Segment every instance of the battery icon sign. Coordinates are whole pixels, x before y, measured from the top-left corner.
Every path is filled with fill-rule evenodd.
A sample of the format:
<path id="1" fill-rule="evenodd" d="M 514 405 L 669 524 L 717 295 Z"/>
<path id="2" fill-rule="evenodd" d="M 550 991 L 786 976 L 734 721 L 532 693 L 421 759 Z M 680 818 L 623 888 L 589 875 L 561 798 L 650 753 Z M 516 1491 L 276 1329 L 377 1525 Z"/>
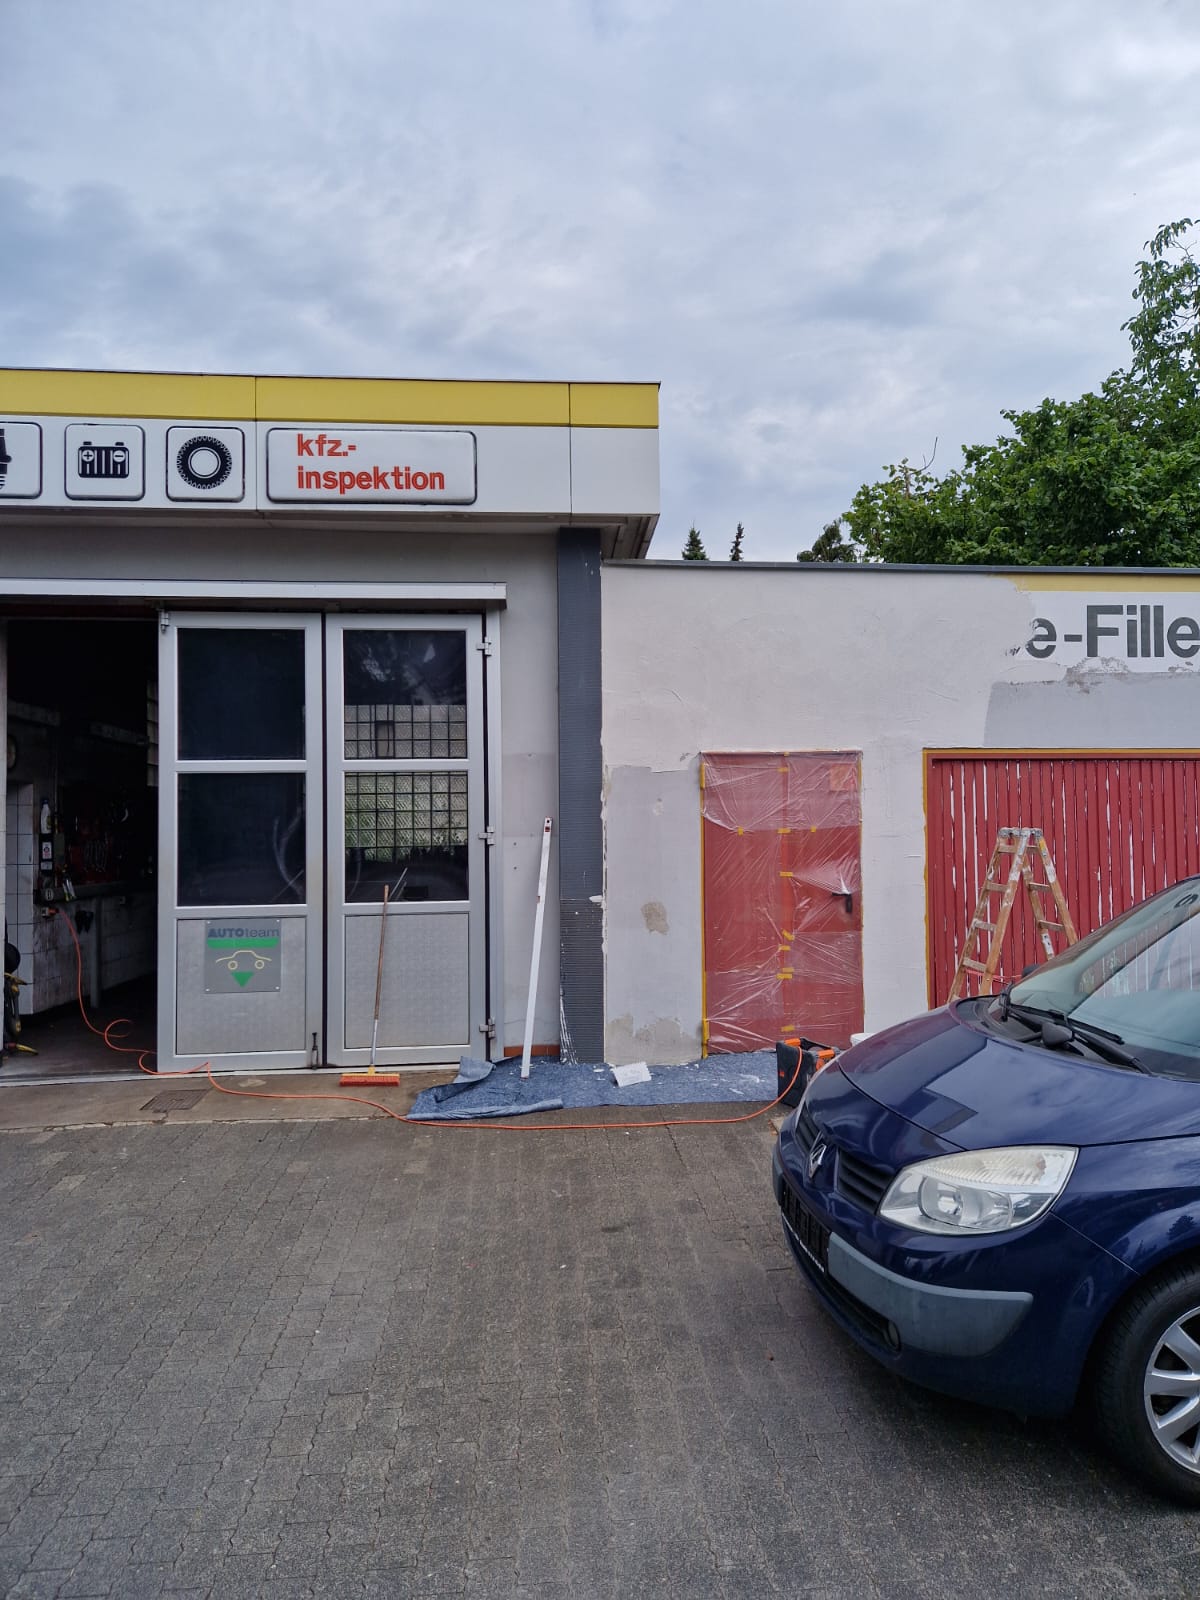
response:
<path id="1" fill-rule="evenodd" d="M 130 477 L 130 451 L 123 441 L 118 441 L 111 445 L 97 445 L 85 439 L 77 450 L 77 468 L 80 479 L 122 479 Z"/>

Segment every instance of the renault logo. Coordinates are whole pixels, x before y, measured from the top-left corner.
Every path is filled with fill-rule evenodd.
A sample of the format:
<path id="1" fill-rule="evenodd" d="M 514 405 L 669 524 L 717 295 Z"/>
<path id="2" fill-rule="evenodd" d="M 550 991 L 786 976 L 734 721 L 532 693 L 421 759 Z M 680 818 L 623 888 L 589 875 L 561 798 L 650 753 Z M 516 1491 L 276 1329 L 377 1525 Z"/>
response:
<path id="1" fill-rule="evenodd" d="M 811 1148 L 808 1158 L 807 1170 L 809 1179 L 814 1179 L 827 1153 L 828 1147 L 824 1139 L 818 1139 Z"/>

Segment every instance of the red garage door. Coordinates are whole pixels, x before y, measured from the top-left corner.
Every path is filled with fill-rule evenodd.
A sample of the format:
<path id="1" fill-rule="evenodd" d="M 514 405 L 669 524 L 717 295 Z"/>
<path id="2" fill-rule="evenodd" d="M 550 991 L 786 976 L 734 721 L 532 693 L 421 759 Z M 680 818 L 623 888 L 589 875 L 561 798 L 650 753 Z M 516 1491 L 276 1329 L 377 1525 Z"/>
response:
<path id="1" fill-rule="evenodd" d="M 1152 893 L 1200 869 L 1200 758 L 1190 755 L 1063 755 L 931 753 L 927 758 L 928 910 L 930 1002 L 935 1005 L 945 1001 L 999 827 L 1031 826 L 1043 829 L 1079 935 L 1085 934 Z M 1023 900 L 1019 898 L 1002 949 L 999 981 L 1006 981 L 1043 956 Z"/>
<path id="2" fill-rule="evenodd" d="M 858 753 L 705 755 L 702 764 L 704 875 L 705 1040 L 709 1053 L 748 1051 L 769 1046 L 780 1036 L 799 1032 L 819 1041 L 844 1046 L 863 1025 L 861 937 L 859 757 Z"/>

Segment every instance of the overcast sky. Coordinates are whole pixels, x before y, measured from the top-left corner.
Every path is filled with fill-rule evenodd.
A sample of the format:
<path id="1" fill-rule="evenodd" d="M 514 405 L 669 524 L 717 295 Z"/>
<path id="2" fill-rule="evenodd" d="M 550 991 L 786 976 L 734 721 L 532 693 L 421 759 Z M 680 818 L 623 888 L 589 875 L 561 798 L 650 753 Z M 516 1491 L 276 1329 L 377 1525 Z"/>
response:
<path id="1" fill-rule="evenodd" d="M 791 559 L 887 462 L 936 454 L 936 470 L 1002 429 L 1001 409 L 1079 395 L 1124 361 L 1135 261 L 1160 223 L 1200 213 L 1200 6 L 1188 0 L 507 0 L 0 0 L 0 364 L 469 378 L 631 379 L 661 381 L 662 516 L 651 554 L 677 556 L 690 522 L 721 559 L 741 519 L 749 559 Z"/>

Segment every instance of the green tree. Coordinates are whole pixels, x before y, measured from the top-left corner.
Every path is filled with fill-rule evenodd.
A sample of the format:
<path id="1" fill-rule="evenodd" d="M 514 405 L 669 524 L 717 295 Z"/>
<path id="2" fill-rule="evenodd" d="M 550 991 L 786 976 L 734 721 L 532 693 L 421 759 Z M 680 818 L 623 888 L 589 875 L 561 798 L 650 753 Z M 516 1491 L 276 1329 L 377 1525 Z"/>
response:
<path id="1" fill-rule="evenodd" d="M 682 559 L 692 561 L 705 561 L 709 559 L 697 528 L 693 525 L 689 530 L 686 542 L 682 552 Z"/>
<path id="2" fill-rule="evenodd" d="M 743 562 L 743 548 L 744 530 L 743 525 L 739 522 L 736 527 L 736 531 L 732 544 L 729 558 L 731 562 Z"/>
<path id="3" fill-rule="evenodd" d="M 1051 565 L 1200 565 L 1200 271 L 1186 244 L 1191 218 L 1162 227 L 1147 245 L 1148 257 L 1138 264 L 1134 296 L 1139 308 L 1123 327 L 1131 336 L 1131 365 L 1110 375 L 1097 390 L 1072 401 L 1044 400 L 1032 410 L 1002 412 L 1009 430 L 992 444 L 965 447 L 962 465 L 939 477 L 904 460 L 887 468 L 883 480 L 860 487 L 845 515 L 852 539 L 869 561 Z"/>
<path id="4" fill-rule="evenodd" d="M 797 552 L 796 560 L 807 562 L 856 562 L 859 558 L 859 551 L 852 539 L 847 539 L 843 532 L 843 519 L 839 518 L 827 523 L 811 548 Z"/>
<path id="5" fill-rule="evenodd" d="M 1151 255 L 1139 263 L 1133 298 L 1139 302 L 1139 310 L 1122 326 L 1129 334 L 1133 351 L 1132 372 L 1156 383 L 1159 387 L 1176 390 L 1183 401 L 1195 400 L 1200 368 L 1200 269 L 1183 239 L 1196 224 L 1190 217 L 1164 226 L 1146 246 Z"/>

